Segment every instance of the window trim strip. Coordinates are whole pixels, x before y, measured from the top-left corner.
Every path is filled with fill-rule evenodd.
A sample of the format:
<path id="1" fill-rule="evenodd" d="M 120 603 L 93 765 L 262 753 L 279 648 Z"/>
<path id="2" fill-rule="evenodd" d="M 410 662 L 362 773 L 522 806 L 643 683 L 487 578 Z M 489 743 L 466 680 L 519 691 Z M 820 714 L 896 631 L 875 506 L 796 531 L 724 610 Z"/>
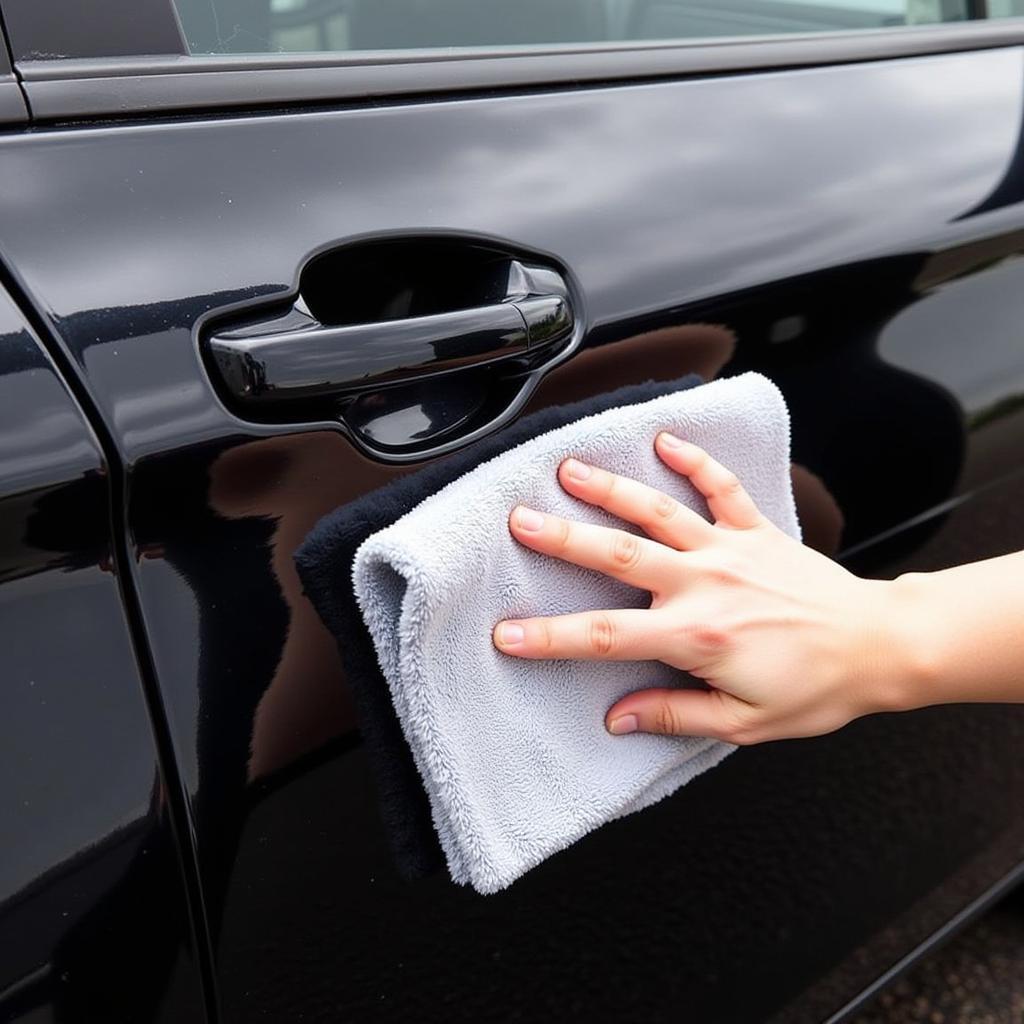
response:
<path id="1" fill-rule="evenodd" d="M 649 43 L 607 43 L 464 51 L 432 50 L 302 54 L 187 56 L 19 61 L 16 65 L 35 121 L 130 117 L 150 114 L 345 102 L 375 98 L 473 91 L 666 78 L 821 66 L 1020 45 L 1024 42 L 1024 17 L 917 27 Z"/>
<path id="2" fill-rule="evenodd" d="M 28 121 L 28 114 L 21 88 L 13 74 L 0 74 L 0 125 L 6 125 L 22 123 Z"/>

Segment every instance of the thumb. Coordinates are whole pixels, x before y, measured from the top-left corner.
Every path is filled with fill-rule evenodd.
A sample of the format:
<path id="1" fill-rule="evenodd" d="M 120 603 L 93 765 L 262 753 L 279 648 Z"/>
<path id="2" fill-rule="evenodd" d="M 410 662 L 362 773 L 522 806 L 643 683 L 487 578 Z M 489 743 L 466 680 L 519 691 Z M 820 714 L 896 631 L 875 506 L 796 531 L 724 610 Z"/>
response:
<path id="1" fill-rule="evenodd" d="M 663 688 L 638 691 L 628 695 L 611 707 L 606 716 L 606 729 L 616 735 L 636 732 L 669 735 L 710 737 L 736 743 L 744 742 L 751 706 L 738 698 L 719 690 L 707 691 Z"/>

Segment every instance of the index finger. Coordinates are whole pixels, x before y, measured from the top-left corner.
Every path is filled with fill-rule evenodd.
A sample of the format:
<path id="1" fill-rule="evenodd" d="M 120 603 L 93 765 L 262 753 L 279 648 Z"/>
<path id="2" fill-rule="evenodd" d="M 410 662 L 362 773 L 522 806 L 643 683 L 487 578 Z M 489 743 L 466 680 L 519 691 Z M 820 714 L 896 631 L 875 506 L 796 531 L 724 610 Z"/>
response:
<path id="1" fill-rule="evenodd" d="M 527 659 L 634 661 L 657 660 L 663 653 L 662 631 L 657 613 L 647 609 L 616 609 L 591 611 L 553 616 L 503 620 L 493 630 L 493 643 L 504 653 Z"/>

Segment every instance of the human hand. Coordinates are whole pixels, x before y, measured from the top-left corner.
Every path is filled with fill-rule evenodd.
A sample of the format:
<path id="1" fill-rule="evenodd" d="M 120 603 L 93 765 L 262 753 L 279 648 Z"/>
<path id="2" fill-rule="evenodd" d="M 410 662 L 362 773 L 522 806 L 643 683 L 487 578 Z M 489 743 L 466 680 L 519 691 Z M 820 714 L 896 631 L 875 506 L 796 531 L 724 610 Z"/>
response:
<path id="1" fill-rule="evenodd" d="M 735 476 L 695 445 L 662 432 L 655 441 L 655 450 L 666 466 L 688 478 L 707 501 L 714 524 L 660 491 L 570 458 L 559 467 L 559 482 L 569 494 L 642 528 L 647 536 L 571 521 L 520 506 L 510 515 L 510 529 L 516 540 L 535 551 L 604 573 L 652 594 L 648 609 L 618 609 L 503 621 L 494 628 L 494 644 L 507 655 L 536 659 L 659 660 L 702 679 L 710 689 L 654 689 L 630 693 L 607 711 L 606 726 L 611 733 L 641 732 L 709 736 L 739 744 L 826 733 L 865 713 L 900 707 L 901 681 L 911 672 L 900 633 L 897 590 L 892 582 L 863 579 L 779 530 L 760 512 Z"/>

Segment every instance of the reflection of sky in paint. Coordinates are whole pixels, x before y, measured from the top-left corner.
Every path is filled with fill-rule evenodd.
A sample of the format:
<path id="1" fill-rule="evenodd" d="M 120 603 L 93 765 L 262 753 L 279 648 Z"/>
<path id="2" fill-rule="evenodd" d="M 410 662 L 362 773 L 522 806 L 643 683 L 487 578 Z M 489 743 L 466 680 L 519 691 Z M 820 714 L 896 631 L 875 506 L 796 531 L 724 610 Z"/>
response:
<path id="1" fill-rule="evenodd" d="M 3 494 L 14 494 L 36 487 L 50 485 L 54 480 L 77 477 L 85 466 L 99 468 L 100 455 L 79 414 L 48 366 L 0 375 L 0 480 Z M 25 419 L 25 409 L 34 410 L 34 415 Z"/>
<path id="2" fill-rule="evenodd" d="M 147 321 L 129 307 L 176 302 L 184 297 L 288 287 L 308 254 L 329 244 L 383 232 L 443 229 L 495 235 L 561 258 L 579 280 L 591 325 L 666 308 L 832 265 L 931 246 L 937 230 L 981 201 L 1002 178 L 1017 144 L 1024 65 L 1018 48 L 798 71 L 337 111 L 75 130 L 0 139 L 0 246 L 44 304 L 56 312 L 84 357 L 99 396 L 118 393 L 117 424 L 134 452 L 158 450 L 170 437 L 194 442 L 223 430 L 223 418 L 196 369 L 196 352 L 184 322 Z"/>
<path id="3" fill-rule="evenodd" d="M 649 308 L 668 298 L 694 297 L 876 251 L 889 239 L 906 237 L 966 210 L 993 187 L 1010 159 L 1020 121 L 1021 54 L 1006 50 L 827 69 L 620 88 L 611 104 L 602 90 L 204 123 L 70 132 L 30 138 L 31 150 L 15 136 L 0 141 L 0 211 L 15 262 L 41 291 L 58 278 L 63 292 L 50 297 L 64 312 L 161 300 L 168 297 L 168 277 L 200 294 L 266 282 L 288 283 L 303 255 L 321 244 L 361 233 L 418 227 L 456 228 L 496 233 L 563 256 L 579 275 L 599 315 L 619 311 L 630 295 Z M 68 165 L 76 168 L 74 193 L 64 190 Z M 630 237 L 630 262 L 621 260 L 623 234 Z"/>
<path id="4" fill-rule="evenodd" d="M 4 842 L 0 865 L 0 903 L 37 877 L 40 871 L 87 849 L 98 836 L 109 835 L 146 814 L 154 779 L 155 753 L 142 693 L 133 677 L 134 660 L 125 635 L 104 627 L 102 644 L 96 642 L 97 628 L 123 619 L 117 591 L 109 575 L 92 568 L 70 572 L 54 571 L 5 582 L 0 589 L 0 613 L 5 625 L 4 721 L 0 725 L 0 767 L 7 782 L 6 795 L 18 795 L 2 805 L 4 834 L 20 840 Z M 59 641 L 41 634 L 40 622 L 60 621 Z M 57 758 L 38 743 L 43 736 L 61 750 Z M 116 750 L 117 770 L 112 772 L 108 754 Z M 46 644 L 46 657 L 39 656 L 40 644 Z"/>

